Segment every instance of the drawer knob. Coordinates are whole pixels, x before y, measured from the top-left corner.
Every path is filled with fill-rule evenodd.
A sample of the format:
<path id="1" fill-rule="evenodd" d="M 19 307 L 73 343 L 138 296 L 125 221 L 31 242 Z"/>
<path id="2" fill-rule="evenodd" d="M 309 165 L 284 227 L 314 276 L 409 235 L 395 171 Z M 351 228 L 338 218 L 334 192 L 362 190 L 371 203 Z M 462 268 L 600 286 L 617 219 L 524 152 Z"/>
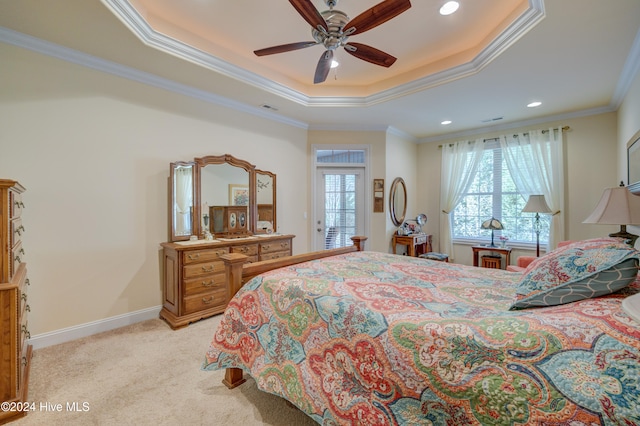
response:
<path id="1" fill-rule="evenodd" d="M 210 304 L 212 301 L 213 303 L 214 297 L 212 296 L 208 298 L 202 298 L 203 305 L 204 304 Z"/>
<path id="2" fill-rule="evenodd" d="M 270 247 L 270 245 L 266 244 L 262 246 L 264 249 L 268 250 Z"/>
<path id="3" fill-rule="evenodd" d="M 201 285 L 204 287 L 211 287 L 215 285 L 214 279 L 209 281 L 203 281 Z"/>
<path id="4" fill-rule="evenodd" d="M 206 266 L 202 266 L 202 271 L 205 272 L 213 272 L 214 270 L 214 269 L 213 265 L 204 265 Z"/>
<path id="5" fill-rule="evenodd" d="M 194 260 L 199 259 L 200 255 L 201 254 L 198 253 L 194 254 L 189 254 L 188 257 L 190 260 Z"/>

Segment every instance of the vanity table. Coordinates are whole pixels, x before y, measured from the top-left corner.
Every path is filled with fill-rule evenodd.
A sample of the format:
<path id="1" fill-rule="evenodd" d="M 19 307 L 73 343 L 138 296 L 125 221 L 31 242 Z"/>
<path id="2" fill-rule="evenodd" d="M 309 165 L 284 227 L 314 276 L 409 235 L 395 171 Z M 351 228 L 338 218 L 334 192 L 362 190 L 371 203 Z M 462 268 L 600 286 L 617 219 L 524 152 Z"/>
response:
<path id="1" fill-rule="evenodd" d="M 406 235 L 400 235 L 394 234 L 392 242 L 392 248 L 393 254 L 396 254 L 396 245 L 403 245 L 407 246 L 407 255 L 415 257 L 419 256 L 420 254 L 427 253 L 432 251 L 432 245 L 431 243 L 432 239 L 431 235 L 421 233 L 416 234 Z"/>
<path id="2" fill-rule="evenodd" d="M 169 185 L 170 189 L 169 206 L 170 227 L 169 242 L 161 243 L 163 270 L 162 277 L 163 305 L 160 315 L 174 329 L 223 312 L 230 300 L 230 293 L 221 256 L 230 253 L 239 253 L 248 257 L 248 262 L 264 261 L 292 255 L 292 241 L 295 235 L 271 233 L 277 229 L 276 217 L 276 174 L 258 169 L 247 161 L 226 154 L 219 156 L 208 156 L 170 164 Z"/>

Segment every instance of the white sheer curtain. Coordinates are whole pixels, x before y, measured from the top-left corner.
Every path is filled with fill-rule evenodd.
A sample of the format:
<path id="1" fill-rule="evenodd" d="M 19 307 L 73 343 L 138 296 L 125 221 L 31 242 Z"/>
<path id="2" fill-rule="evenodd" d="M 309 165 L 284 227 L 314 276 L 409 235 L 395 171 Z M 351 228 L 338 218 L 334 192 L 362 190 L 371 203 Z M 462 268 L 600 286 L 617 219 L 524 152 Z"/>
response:
<path id="1" fill-rule="evenodd" d="M 542 194 L 553 213 L 547 251 L 556 246 L 559 241 L 564 240 L 564 213 L 561 207 L 564 199 L 564 181 L 563 158 L 562 129 L 534 130 L 523 133 L 500 137 L 500 143 L 507 166 L 518 191 L 527 199 L 529 195 Z"/>
<path id="2" fill-rule="evenodd" d="M 192 184 L 193 180 L 192 175 L 192 167 L 180 167 L 175 170 L 175 204 L 174 208 L 176 212 L 175 216 L 176 224 L 175 222 L 176 235 L 189 235 L 192 233 L 191 224 L 191 209 L 193 202 L 193 193 Z"/>
<path id="3" fill-rule="evenodd" d="M 477 139 L 473 141 L 462 141 L 442 146 L 442 153 L 441 186 L 440 204 L 442 212 L 440 223 L 440 250 L 449 254 L 452 261 L 454 255 L 452 237 L 451 213 L 460 201 L 463 194 L 467 191 L 475 176 L 483 153 L 483 139 Z"/>

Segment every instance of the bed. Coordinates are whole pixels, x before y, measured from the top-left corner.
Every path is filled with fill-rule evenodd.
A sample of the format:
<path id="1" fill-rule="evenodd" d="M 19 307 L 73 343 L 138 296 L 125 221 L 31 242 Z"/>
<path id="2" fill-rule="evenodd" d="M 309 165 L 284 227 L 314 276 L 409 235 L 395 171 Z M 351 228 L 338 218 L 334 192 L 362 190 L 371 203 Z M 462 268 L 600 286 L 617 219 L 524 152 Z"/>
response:
<path id="1" fill-rule="evenodd" d="M 321 259 L 297 258 L 287 267 L 285 259 L 270 265 L 242 265 L 242 257 L 229 254 L 228 274 L 238 291 L 229 304 L 205 356 L 204 370 L 227 369 L 225 384 L 232 388 L 243 381 L 243 371 L 253 377 L 261 390 L 284 397 L 320 424 L 548 425 L 640 424 L 640 325 L 620 308 L 623 299 L 640 291 L 638 276 L 638 251 L 605 240 L 562 251 L 576 269 L 567 277 L 561 261 L 532 262 L 525 274 L 354 249 Z M 551 274 L 554 280 L 564 279 L 561 292 L 523 292 L 523 283 L 528 277 L 537 287 Z M 614 268 L 605 264 L 602 245 L 616 246 Z M 585 255 L 591 244 L 598 247 L 594 255 Z M 584 282 L 592 293 L 584 297 Z"/>

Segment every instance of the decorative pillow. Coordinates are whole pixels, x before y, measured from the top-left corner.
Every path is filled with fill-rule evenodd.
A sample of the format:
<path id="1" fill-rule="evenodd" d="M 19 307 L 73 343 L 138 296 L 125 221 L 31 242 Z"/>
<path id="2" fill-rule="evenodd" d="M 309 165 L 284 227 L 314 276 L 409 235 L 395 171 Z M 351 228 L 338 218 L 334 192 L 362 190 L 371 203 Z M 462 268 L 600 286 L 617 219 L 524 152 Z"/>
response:
<path id="1" fill-rule="evenodd" d="M 516 299 L 510 309 L 558 305 L 612 293 L 626 287 L 636 279 L 638 272 L 639 252 L 619 239 L 613 238 L 597 238 L 573 243 L 557 249 L 533 261 L 525 270 L 516 290 Z"/>

